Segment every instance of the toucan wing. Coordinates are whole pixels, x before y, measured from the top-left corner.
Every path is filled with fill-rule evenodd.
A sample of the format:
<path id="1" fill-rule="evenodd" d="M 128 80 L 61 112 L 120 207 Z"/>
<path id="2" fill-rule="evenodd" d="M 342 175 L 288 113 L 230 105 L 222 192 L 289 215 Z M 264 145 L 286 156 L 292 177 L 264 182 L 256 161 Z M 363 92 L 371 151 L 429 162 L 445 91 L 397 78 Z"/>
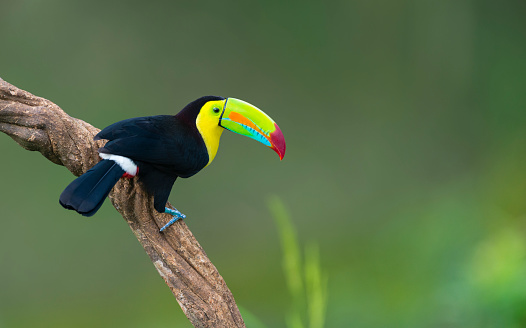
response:
<path id="1" fill-rule="evenodd" d="M 102 139 L 109 140 L 104 147 L 100 148 L 98 152 L 123 156 L 138 161 L 154 165 L 161 170 L 166 169 L 181 176 L 193 175 L 209 161 L 204 142 L 199 143 L 196 138 L 192 136 L 188 128 L 173 116 L 160 115 L 158 116 L 142 117 L 129 119 L 115 123 L 102 130 L 95 136 L 95 140 Z"/>
<path id="2" fill-rule="evenodd" d="M 140 117 L 123 120 L 110 125 L 99 132 L 94 138 L 94 140 L 106 139 L 111 141 L 122 138 L 127 138 L 137 136 L 158 136 L 166 127 L 167 123 L 172 122 L 176 122 L 176 120 L 173 116 L 165 115 L 160 115 L 156 116 Z"/>
<path id="3" fill-rule="evenodd" d="M 177 124 L 172 116 L 164 115 L 159 116 L 141 117 L 124 120 L 113 124 L 107 127 L 101 131 L 95 136 L 94 140 L 105 139 L 109 140 L 104 147 L 100 148 L 98 152 L 124 156 L 133 160 L 156 164 L 165 165 L 173 164 L 174 159 L 179 156 L 182 150 L 180 146 L 176 145 L 173 139 L 169 137 L 171 131 L 167 131 L 167 123 L 171 122 Z M 173 131 L 177 131 L 177 126 L 173 126 Z"/>

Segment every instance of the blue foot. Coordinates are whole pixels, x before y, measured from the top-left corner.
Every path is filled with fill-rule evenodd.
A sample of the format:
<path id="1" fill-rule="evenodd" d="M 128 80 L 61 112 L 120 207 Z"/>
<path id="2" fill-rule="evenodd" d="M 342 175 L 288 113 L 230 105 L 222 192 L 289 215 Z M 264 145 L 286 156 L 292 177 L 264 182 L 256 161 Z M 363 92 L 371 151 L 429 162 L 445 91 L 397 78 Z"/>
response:
<path id="1" fill-rule="evenodd" d="M 171 220 L 160 229 L 160 232 L 164 231 L 164 230 L 170 226 L 175 222 L 180 219 L 182 219 L 186 218 L 186 215 L 183 214 L 176 209 L 173 209 L 165 208 L 165 213 L 172 215 L 173 217 Z"/>

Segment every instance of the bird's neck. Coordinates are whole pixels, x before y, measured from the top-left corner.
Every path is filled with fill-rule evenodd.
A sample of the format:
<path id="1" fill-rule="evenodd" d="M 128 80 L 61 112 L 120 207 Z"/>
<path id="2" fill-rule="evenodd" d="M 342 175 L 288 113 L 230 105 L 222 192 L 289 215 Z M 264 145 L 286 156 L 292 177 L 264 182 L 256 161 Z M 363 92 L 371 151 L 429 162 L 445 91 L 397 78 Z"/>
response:
<path id="1" fill-rule="evenodd" d="M 209 160 L 206 166 L 207 166 L 212 162 L 216 155 L 218 150 L 220 138 L 222 133 L 224 129 L 218 125 L 217 120 L 211 120 L 208 116 L 202 115 L 198 115 L 196 121 L 196 126 L 205 144 L 208 154 Z"/>

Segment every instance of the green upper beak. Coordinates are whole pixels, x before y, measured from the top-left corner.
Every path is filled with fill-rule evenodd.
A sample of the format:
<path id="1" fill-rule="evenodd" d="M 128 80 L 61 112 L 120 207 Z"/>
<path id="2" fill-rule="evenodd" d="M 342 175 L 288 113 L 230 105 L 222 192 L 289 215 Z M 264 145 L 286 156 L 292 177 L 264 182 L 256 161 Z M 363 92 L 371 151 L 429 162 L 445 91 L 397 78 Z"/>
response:
<path id="1" fill-rule="evenodd" d="M 283 159 L 286 148 L 285 140 L 281 131 L 277 124 L 266 114 L 255 106 L 241 100 L 234 98 L 227 98 L 223 110 L 219 123 L 220 126 L 228 130 L 254 139 L 264 144 L 272 149 L 279 155 L 280 159 Z"/>

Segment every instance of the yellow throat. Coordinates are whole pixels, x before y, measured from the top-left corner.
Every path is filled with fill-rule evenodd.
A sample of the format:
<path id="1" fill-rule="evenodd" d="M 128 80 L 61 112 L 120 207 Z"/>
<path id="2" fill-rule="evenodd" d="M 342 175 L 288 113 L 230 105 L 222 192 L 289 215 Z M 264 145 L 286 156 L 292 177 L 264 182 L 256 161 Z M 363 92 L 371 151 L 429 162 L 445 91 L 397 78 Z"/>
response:
<path id="1" fill-rule="evenodd" d="M 218 101 L 208 101 L 201 109 L 196 120 L 196 126 L 203 139 L 207 149 L 209 160 L 205 167 L 211 163 L 217 154 L 221 134 L 225 130 L 219 124 L 219 120 L 225 101 L 226 100 L 220 100 Z M 214 108 L 218 108 L 222 110 L 218 113 L 214 112 Z"/>

